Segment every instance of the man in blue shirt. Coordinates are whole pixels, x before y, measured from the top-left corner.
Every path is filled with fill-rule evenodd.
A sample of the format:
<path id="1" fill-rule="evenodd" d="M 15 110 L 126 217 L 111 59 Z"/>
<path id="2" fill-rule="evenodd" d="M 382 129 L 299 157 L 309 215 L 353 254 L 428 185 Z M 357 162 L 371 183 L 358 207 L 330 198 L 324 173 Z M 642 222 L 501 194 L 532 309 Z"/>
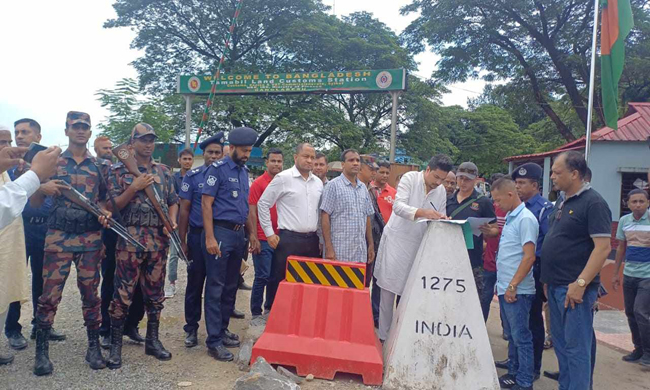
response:
<path id="1" fill-rule="evenodd" d="M 50 181 L 41 185 L 38 192 L 48 196 L 40 207 L 36 208 L 31 207 L 29 201 L 25 206 L 23 213 L 23 218 L 27 259 L 30 264 L 32 275 L 32 293 L 33 313 L 31 339 L 35 339 L 35 321 L 37 302 L 43 290 L 43 265 L 45 238 L 48 228 L 46 223 L 52 206 L 51 196 L 58 193 L 54 182 Z M 20 301 L 10 304 L 5 325 L 5 333 L 10 347 L 16 350 L 21 350 L 27 348 L 27 341 L 22 334 L 22 327 L 19 322 L 20 318 L 21 306 Z M 16 147 L 29 147 L 31 143 L 38 143 L 41 139 L 41 126 L 37 121 L 27 118 L 17 120 L 14 124 Z M 65 335 L 56 331 L 52 328 L 49 336 L 49 340 L 65 340 Z M 8 173 L 13 182 L 22 172 L 17 172 L 17 168 L 12 168 Z"/>
<path id="2" fill-rule="evenodd" d="M 206 275 L 206 266 L 201 247 L 201 235 L 203 231 L 203 223 L 201 206 L 202 192 L 204 181 L 204 173 L 211 164 L 221 158 L 223 154 L 223 147 L 224 139 L 222 131 L 200 143 L 200 147 L 203 151 L 205 164 L 186 173 L 181 184 L 178 189 L 180 198 L 179 227 L 179 234 L 183 250 L 193 262 L 187 267 L 187 281 L 184 306 L 186 324 L 183 329 L 186 333 L 185 346 L 190 348 L 198 345 L 197 332 L 202 311 L 201 306 L 203 291 Z"/>
<path id="3" fill-rule="evenodd" d="M 501 388 L 524 389 L 532 389 L 533 377 L 533 348 L 532 335 L 529 328 L 529 312 L 536 293 L 532 269 L 535 259 L 535 247 L 538 237 L 539 226 L 536 219 L 517 195 L 514 181 L 508 178 L 501 178 L 492 185 L 491 191 L 493 199 L 500 208 L 507 212 L 505 224 L 501 235 L 497 257 L 497 293 L 503 317 L 504 330 L 509 340 L 508 354 L 509 360 L 508 373 L 499 378 Z"/>
<path id="4" fill-rule="evenodd" d="M 244 228 L 252 235 L 256 234 L 255 228 L 248 219 L 249 206 L 248 201 L 249 191 L 248 170 L 245 164 L 249 159 L 252 148 L 257 139 L 257 133 L 252 129 L 243 127 L 232 130 L 229 135 L 230 149 L 229 155 L 206 168 L 204 175 L 204 185 L 202 191 L 202 213 L 204 229 L 202 247 L 206 265 L 205 312 L 208 337 L 206 341 L 209 356 L 221 361 L 231 361 L 235 356 L 225 348 L 239 347 L 240 343 L 237 336 L 228 331 L 229 320 L 234 309 L 241 262 L 247 249 Z"/>

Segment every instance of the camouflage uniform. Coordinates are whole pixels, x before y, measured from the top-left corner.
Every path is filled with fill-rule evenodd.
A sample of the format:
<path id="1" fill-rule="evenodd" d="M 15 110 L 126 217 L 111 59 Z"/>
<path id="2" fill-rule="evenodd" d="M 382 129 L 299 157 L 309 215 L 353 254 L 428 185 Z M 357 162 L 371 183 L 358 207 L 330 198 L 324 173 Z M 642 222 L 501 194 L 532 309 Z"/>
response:
<path id="1" fill-rule="evenodd" d="M 122 211 L 123 220 L 130 234 L 146 248 L 144 252 L 136 252 L 136 248 L 128 244 L 120 237 L 117 242 L 115 283 L 116 289 L 109 311 L 112 319 L 116 321 L 123 321 L 128 313 L 128 309 L 131 303 L 135 286 L 139 280 L 141 286 L 148 318 L 158 320 L 163 309 L 167 251 L 169 246 L 169 239 L 163 232 L 163 223 L 158 217 L 153 206 L 144 191 L 139 191 Z M 170 206 L 178 203 L 178 197 L 173 187 L 173 181 L 170 169 L 166 166 L 152 161 L 150 173 L 155 177 L 155 185 L 162 199 Z M 130 173 L 122 163 L 116 163 L 111 169 L 109 181 L 109 191 L 113 197 L 119 197 L 133 182 L 135 176 Z"/>
<path id="2" fill-rule="evenodd" d="M 50 329 L 62 296 L 62 292 L 73 262 L 77 270 L 77 282 L 82 298 L 83 315 L 85 326 L 96 330 L 101 323 L 100 300 L 97 291 L 100 280 L 100 271 L 102 242 L 101 237 L 101 226 L 96 218 L 63 196 L 55 197 L 48 222 L 49 226 L 45 239 L 43 270 L 43 292 L 38 301 L 36 320 L 41 329 Z M 99 169 L 105 179 L 108 174 L 108 164 L 101 164 L 87 151 L 84 159 L 80 164 L 76 163 L 70 151 L 66 150 L 59 159 L 56 176 L 51 179 L 65 181 L 88 198 L 92 202 L 96 204 L 105 199 L 106 189 L 99 176 Z"/>

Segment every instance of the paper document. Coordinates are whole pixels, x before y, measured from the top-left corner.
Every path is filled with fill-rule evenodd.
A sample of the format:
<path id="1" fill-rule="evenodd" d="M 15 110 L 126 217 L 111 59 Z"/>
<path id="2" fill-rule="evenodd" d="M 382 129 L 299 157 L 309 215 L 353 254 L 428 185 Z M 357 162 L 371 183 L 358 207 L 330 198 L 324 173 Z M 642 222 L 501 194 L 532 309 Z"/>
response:
<path id="1" fill-rule="evenodd" d="M 469 217 L 466 221 L 468 222 L 471 228 L 472 234 L 475 236 L 479 236 L 482 234 L 480 230 L 479 231 L 479 227 L 485 224 L 487 224 L 493 221 L 495 221 L 495 218 L 489 218 L 491 217 L 485 218 Z"/>

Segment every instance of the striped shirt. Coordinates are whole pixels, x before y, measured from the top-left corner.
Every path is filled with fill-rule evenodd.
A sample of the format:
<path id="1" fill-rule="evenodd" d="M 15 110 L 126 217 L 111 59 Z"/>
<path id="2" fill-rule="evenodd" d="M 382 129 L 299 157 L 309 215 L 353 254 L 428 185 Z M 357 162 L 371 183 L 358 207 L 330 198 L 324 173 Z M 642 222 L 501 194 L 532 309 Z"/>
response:
<path id="1" fill-rule="evenodd" d="M 618 240 L 626 241 L 627 245 L 625 259 L 624 276 L 640 278 L 650 278 L 650 221 L 649 212 L 647 211 L 640 219 L 634 219 L 633 213 L 631 213 L 620 218 L 616 236 Z"/>
<path id="2" fill-rule="evenodd" d="M 367 187 L 357 178 L 355 187 L 342 173 L 340 176 L 330 181 L 324 188 L 322 196 L 320 209 L 330 215 L 330 234 L 337 261 L 358 262 L 367 263 L 366 223 L 367 217 L 374 214 L 374 210 Z"/>

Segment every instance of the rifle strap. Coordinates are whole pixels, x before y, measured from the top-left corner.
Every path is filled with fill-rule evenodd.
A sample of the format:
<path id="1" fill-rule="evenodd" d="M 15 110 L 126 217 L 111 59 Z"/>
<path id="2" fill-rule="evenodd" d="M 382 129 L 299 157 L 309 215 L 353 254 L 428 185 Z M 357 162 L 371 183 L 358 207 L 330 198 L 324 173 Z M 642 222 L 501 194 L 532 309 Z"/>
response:
<path id="1" fill-rule="evenodd" d="M 113 215 L 120 225 L 125 226 L 125 225 L 122 219 L 121 212 L 117 207 L 109 188 L 108 183 L 101 171 L 101 167 L 99 165 L 95 159 L 94 163 L 97 169 L 100 180 L 105 187 L 107 196 L 112 205 Z"/>

